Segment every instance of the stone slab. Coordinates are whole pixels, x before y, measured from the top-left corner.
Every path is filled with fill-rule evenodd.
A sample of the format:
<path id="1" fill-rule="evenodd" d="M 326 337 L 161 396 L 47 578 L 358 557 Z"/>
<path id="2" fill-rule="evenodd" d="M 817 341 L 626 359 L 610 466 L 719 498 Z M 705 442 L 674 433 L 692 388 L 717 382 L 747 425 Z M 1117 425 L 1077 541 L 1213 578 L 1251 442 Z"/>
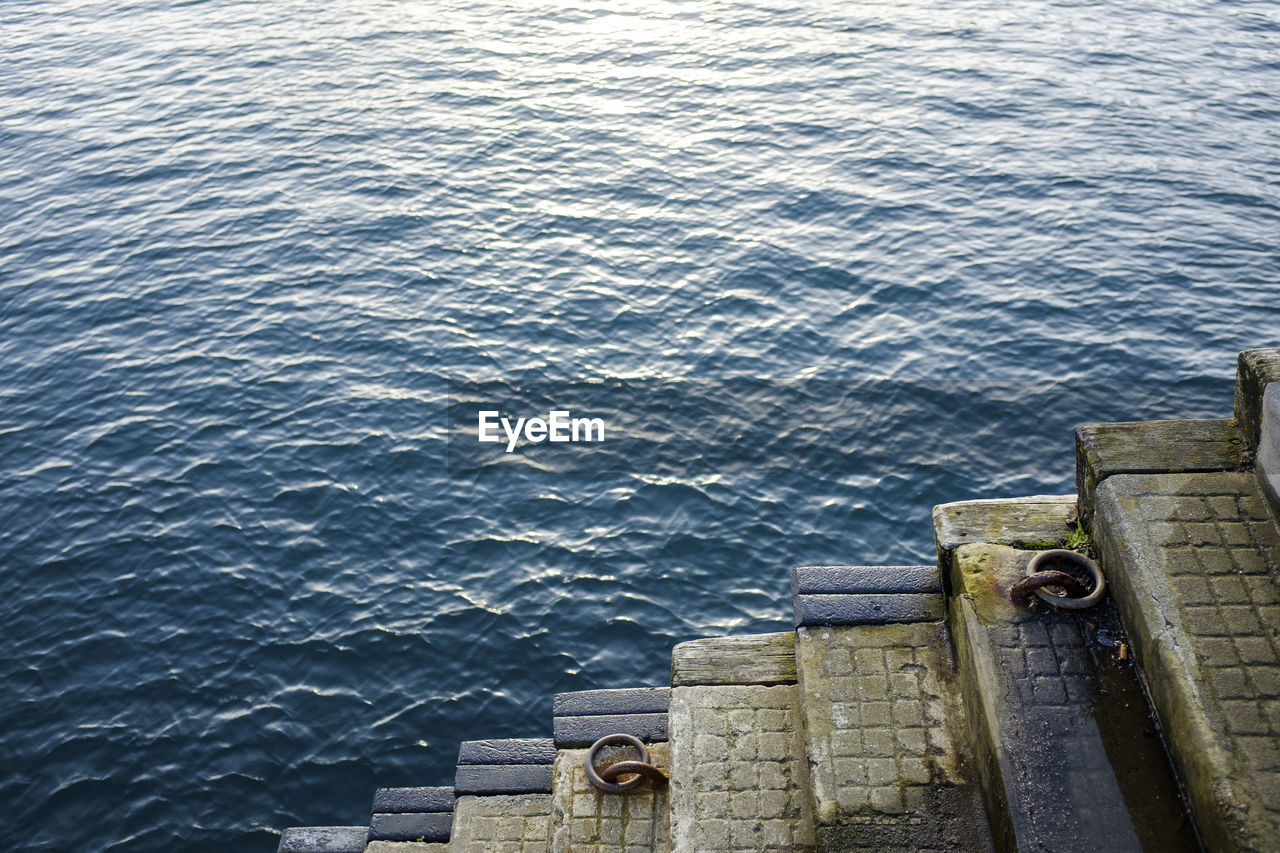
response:
<path id="1" fill-rule="evenodd" d="M 1280 382 L 1280 348 L 1260 348 L 1242 351 L 1238 356 L 1235 396 L 1235 419 L 1248 451 L 1252 453 L 1258 446 L 1261 435 L 1261 421 L 1265 389 L 1270 383 Z"/>
<path id="2" fill-rule="evenodd" d="M 672 853 L 758 853 L 762 851 L 803 851 L 813 849 L 814 833 L 796 685 L 725 685 L 674 688 L 671 699 L 671 779 L 670 794 Z"/>
<path id="3" fill-rule="evenodd" d="M 535 793 L 550 793 L 552 780 L 552 763 L 537 765 L 457 765 L 455 777 L 455 794 L 460 795 L 489 795 Z"/>
<path id="4" fill-rule="evenodd" d="M 943 591 L 942 574 L 937 565 L 923 566 L 806 566 L 793 568 L 791 572 L 791 588 L 793 596 L 812 594 L 903 593 L 939 593 Z"/>
<path id="5" fill-rule="evenodd" d="M 666 853 L 669 849 L 669 817 L 668 790 L 666 786 L 655 787 L 647 783 L 632 792 L 620 795 L 600 792 L 587 781 L 584 766 L 586 749 L 562 749 L 557 756 L 552 804 L 552 826 L 551 853 Z M 650 762 L 665 772 L 669 767 L 669 745 L 660 743 L 650 747 Z M 631 759 L 636 756 L 633 750 L 604 748 L 598 766 L 603 767 L 615 760 Z"/>
<path id="6" fill-rule="evenodd" d="M 668 737 L 668 713 L 664 711 L 660 713 L 555 717 L 554 722 L 555 743 L 558 748 L 578 746 L 589 746 L 603 736 L 617 733 L 630 734 L 647 743 L 666 741 Z"/>
<path id="7" fill-rule="evenodd" d="M 675 645 L 672 656 L 672 686 L 752 684 L 792 684 L 796 683 L 795 648 L 795 634 L 789 631 L 780 633 L 699 639 Z"/>
<path id="8" fill-rule="evenodd" d="M 557 717 L 572 716 L 596 716 L 610 714 L 633 714 L 666 713 L 669 705 L 669 687 L 646 687 L 644 688 L 600 689 L 555 694 L 552 713 Z"/>
<path id="9" fill-rule="evenodd" d="M 452 853 L 548 853 L 550 840 L 551 795 L 547 794 L 525 794 L 496 796 L 462 796 L 456 803 L 453 831 L 448 850 Z"/>
<path id="10" fill-rule="evenodd" d="M 1252 472 L 1206 474 L 1120 475 L 1109 478 L 1097 489 L 1095 539 L 1142 674 L 1208 850 L 1273 850 L 1280 835 L 1280 586 L 1280 535 Z"/>
<path id="11" fill-rule="evenodd" d="M 392 842 L 388 841 L 371 841 L 364 849 L 364 853 L 448 853 L 450 846 L 446 843 Z"/>
<path id="12" fill-rule="evenodd" d="M 1094 632 L 1110 606 L 1107 601 L 1093 610 L 1076 612 L 1014 607 L 1007 594 L 1036 552 L 976 543 L 958 548 L 953 556 L 953 625 L 964 694 L 975 739 L 975 748 L 999 848 L 1014 850 L 1192 851 L 1198 848 L 1152 722 L 1146 717 L 1142 694 L 1127 664 L 1100 665 Z"/>
<path id="13" fill-rule="evenodd" d="M 1276 517 L 1280 519 L 1280 382 L 1269 384 L 1264 394 L 1259 443 L 1256 453 L 1256 473 Z"/>
<path id="14" fill-rule="evenodd" d="M 363 853 L 367 839 L 368 827 L 362 826 L 356 827 L 345 826 L 341 827 L 292 827 L 284 830 L 276 853 Z"/>
<path id="15" fill-rule="evenodd" d="M 385 814 L 408 813 L 451 812 L 454 806 L 455 796 L 453 788 L 443 787 L 394 787 L 378 789 L 374 794 L 371 812 Z"/>
<path id="16" fill-rule="evenodd" d="M 940 594 L 897 593 L 893 594 L 832 595 L 828 594 L 801 595 L 793 597 L 794 618 L 796 626 L 882 624 L 941 620 L 945 614 L 945 597 Z"/>
<path id="17" fill-rule="evenodd" d="M 1113 474 L 1223 471 L 1239 469 L 1244 466 L 1244 442 L 1233 420 L 1224 419 L 1200 419 L 1086 424 L 1076 428 L 1076 474 L 1079 513 L 1087 526 L 1092 518 L 1094 493 L 1098 484 Z"/>
<path id="18" fill-rule="evenodd" d="M 552 764 L 555 758 L 555 746 L 552 738 L 521 738 L 519 739 L 504 739 L 465 741 L 461 743 L 457 764 L 485 765 Z"/>
<path id="19" fill-rule="evenodd" d="M 963 501 L 938 505 L 932 510 L 939 566 L 949 566 L 951 553 L 960 545 L 978 543 L 1020 545 L 1063 541 L 1074 528 L 1076 515 L 1076 495 L 1036 496 L 1021 498 Z"/>
<path id="20" fill-rule="evenodd" d="M 449 840 L 452 817 L 452 812 L 430 813 L 376 813 L 372 815 L 368 833 L 368 840 L 403 841 L 427 841 L 436 842 Z"/>
<path id="21" fill-rule="evenodd" d="M 820 850 L 873 850 L 895 853 L 993 850 L 977 786 L 962 771 L 962 750 L 965 734 L 964 711 L 952 680 L 950 650 L 944 626 L 939 622 L 849 627 L 801 628 L 797 633 L 800 705 Z"/>

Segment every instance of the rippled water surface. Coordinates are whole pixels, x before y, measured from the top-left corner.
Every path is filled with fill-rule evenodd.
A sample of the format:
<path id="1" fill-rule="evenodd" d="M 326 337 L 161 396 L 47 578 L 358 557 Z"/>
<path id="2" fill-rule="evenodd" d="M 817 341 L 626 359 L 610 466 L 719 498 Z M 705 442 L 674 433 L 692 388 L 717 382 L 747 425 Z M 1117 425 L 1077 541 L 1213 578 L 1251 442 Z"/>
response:
<path id="1" fill-rule="evenodd" d="M 663 682 L 672 643 L 701 636 L 785 627 L 787 568 L 798 563 L 931 561 L 930 506 L 947 500 L 1072 490 L 1071 425 L 1089 419 L 1226 415 L 1236 351 L 1277 342 L 1280 298 L 1280 4 L 1255 2 L 966 2 L 442 0 L 431 2 L 7 2 L 0 4 L 0 774 L 0 848 L 60 851 L 272 850 L 284 825 L 362 822 L 377 784 L 448 784 L 459 739 L 548 734 L 553 691 Z M 652 419 L 651 446 L 618 465 L 483 470 L 448 464 L 450 383 L 557 391 L 555 383 L 623 376 L 678 390 Z M 725 444 L 689 443 L 686 469 L 668 443 L 720 412 L 733 377 L 760 380 L 740 403 L 759 421 Z"/>

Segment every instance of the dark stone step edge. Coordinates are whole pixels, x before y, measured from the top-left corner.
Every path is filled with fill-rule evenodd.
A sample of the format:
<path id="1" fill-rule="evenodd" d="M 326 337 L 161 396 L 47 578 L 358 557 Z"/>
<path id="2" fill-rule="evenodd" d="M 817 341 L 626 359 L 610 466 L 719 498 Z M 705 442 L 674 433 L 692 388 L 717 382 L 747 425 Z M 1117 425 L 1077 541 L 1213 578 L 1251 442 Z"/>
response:
<path id="1" fill-rule="evenodd" d="M 453 789 L 448 787 L 399 787 L 397 788 L 379 788 L 374 795 L 370 812 L 384 814 L 415 813 L 435 813 L 452 812 L 456 799 Z"/>
<path id="2" fill-rule="evenodd" d="M 937 593 L 943 591 L 942 573 L 936 564 L 919 566 L 804 566 L 793 568 L 790 574 L 792 595 L 823 594 Z"/>
<path id="3" fill-rule="evenodd" d="M 862 625 L 933 621 L 944 618 L 946 611 L 945 597 L 939 593 L 901 593 L 878 595 L 798 595 L 793 600 L 794 618 L 796 627 L 813 627 L 825 625 Z"/>
<path id="4" fill-rule="evenodd" d="M 453 817 L 452 812 L 439 812 L 437 813 L 376 813 L 372 815 L 367 837 L 367 841 L 391 841 L 396 842 L 413 841 L 436 842 L 449 841 Z"/>

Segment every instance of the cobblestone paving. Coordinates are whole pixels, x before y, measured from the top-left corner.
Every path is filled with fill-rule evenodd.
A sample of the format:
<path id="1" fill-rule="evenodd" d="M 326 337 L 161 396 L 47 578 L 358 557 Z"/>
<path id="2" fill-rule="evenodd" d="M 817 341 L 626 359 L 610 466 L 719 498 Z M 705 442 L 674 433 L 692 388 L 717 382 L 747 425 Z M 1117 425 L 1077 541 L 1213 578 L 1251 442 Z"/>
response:
<path id="1" fill-rule="evenodd" d="M 1280 537 L 1258 491 L 1242 493 L 1222 488 L 1228 484 L 1197 478 L 1202 488 L 1162 501 L 1153 501 L 1148 511 L 1156 515 L 1153 531 L 1157 545 L 1166 548 L 1171 582 L 1181 605 L 1183 622 L 1214 695 L 1221 708 L 1232 752 L 1245 758 L 1259 779 L 1258 793 L 1266 809 L 1280 818 L 1280 595 L 1275 576 L 1280 569 Z"/>
<path id="2" fill-rule="evenodd" d="M 671 820 L 672 850 L 682 853 L 781 851 L 812 850 L 814 839 L 798 703 L 796 686 L 692 686 L 673 689 L 670 712 L 671 734 Z"/>
<path id="3" fill-rule="evenodd" d="M 873 813 L 898 815 L 921 808 L 924 787 L 955 781 L 955 758 L 947 718 L 956 714 L 958 701 L 948 697 L 937 668 L 948 665 L 941 627 L 934 623 L 913 624 L 848 627 L 817 627 L 799 630 L 798 656 L 803 698 L 802 706 L 818 820 L 823 823 L 838 822 L 842 814 Z"/>
<path id="4" fill-rule="evenodd" d="M 1125 571 L 1115 580 L 1132 613 L 1146 606 L 1155 613 L 1144 622 L 1142 658 L 1158 710 L 1174 742 L 1202 823 L 1208 823 L 1208 841 L 1244 846 L 1280 836 L 1280 587 L 1280 537 L 1252 473 L 1114 476 L 1103 483 L 1100 505 L 1123 544 L 1110 543 L 1104 552 Z"/>
<path id="5" fill-rule="evenodd" d="M 590 853 L 608 851 L 612 853 L 648 853 L 668 850 L 668 793 L 665 787 L 656 789 L 647 782 L 634 792 L 622 794 L 601 793 L 587 781 L 583 763 L 587 749 L 559 750 L 556 761 L 552 814 L 552 831 L 551 852 L 556 853 Z M 668 744 L 660 743 L 650 746 L 650 762 L 664 771 L 668 768 Z M 636 755 L 633 750 L 616 750 L 618 757 L 630 759 Z M 610 749 L 602 750 L 602 765 L 608 761 Z"/>
<path id="6" fill-rule="evenodd" d="M 378 841 L 373 841 L 366 846 L 365 853 L 448 853 L 450 846 L 446 843 L 400 842 Z"/>
<path id="7" fill-rule="evenodd" d="M 459 798 L 455 806 L 451 840 L 448 848 L 451 853 L 547 853 L 549 846 L 549 828 L 551 808 L 551 794 L 524 794 L 476 797 L 464 796 Z"/>
<path id="8" fill-rule="evenodd" d="M 940 622 L 847 627 L 812 627 L 798 631 L 797 651 L 803 721 L 820 850 L 932 853 L 987 849 L 990 843 L 976 786 L 963 780 L 954 744 L 963 724 L 963 710 L 950 682 L 951 668 L 948 640 Z"/>

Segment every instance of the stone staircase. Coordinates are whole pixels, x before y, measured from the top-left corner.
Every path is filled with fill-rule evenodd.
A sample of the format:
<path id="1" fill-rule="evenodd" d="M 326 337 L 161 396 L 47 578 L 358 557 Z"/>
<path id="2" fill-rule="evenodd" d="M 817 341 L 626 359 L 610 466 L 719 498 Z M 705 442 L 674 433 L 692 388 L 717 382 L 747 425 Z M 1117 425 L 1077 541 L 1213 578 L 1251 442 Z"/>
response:
<path id="1" fill-rule="evenodd" d="M 936 566 L 801 566 L 790 573 L 795 631 L 688 641 L 673 648 L 670 686 L 557 694 L 549 738 L 465 742 L 460 748 L 454 788 L 382 789 L 376 793 L 368 826 L 285 829 L 279 853 L 367 853 L 665 851 L 1249 851 L 1280 850 L 1280 359 L 1278 349 L 1248 351 L 1240 357 L 1235 419 L 1087 425 L 1077 431 L 1077 494 L 945 504 L 935 508 Z M 1088 611 L 1014 604 L 1010 591 L 1037 552 L 1070 544 L 1084 548 L 1089 534 L 1112 593 Z M 650 746 L 650 762 L 670 775 L 670 785 L 611 795 L 591 787 L 583 767 L 588 745 L 613 732 L 635 735 Z M 606 747 L 596 766 L 634 757 L 627 747 Z"/>

